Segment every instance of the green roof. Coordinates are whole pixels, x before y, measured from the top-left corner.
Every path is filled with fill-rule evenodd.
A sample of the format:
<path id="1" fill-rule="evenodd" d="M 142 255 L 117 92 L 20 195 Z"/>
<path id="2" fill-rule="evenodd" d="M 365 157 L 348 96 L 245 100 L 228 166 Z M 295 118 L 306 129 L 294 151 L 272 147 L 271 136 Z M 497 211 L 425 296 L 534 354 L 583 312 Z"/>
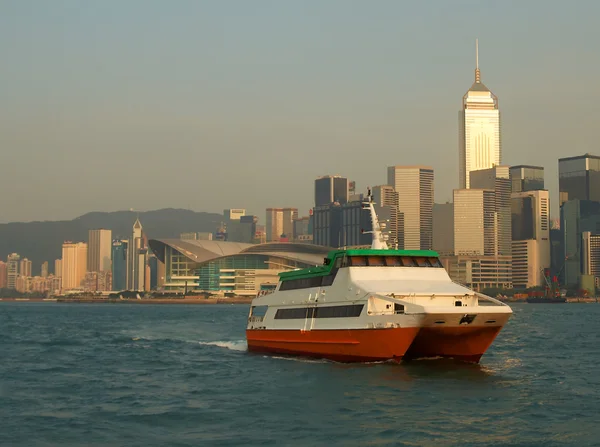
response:
<path id="1" fill-rule="evenodd" d="M 432 250 L 404 250 L 382 249 L 350 249 L 346 250 L 338 250 L 330 251 L 326 257 L 332 261 L 327 265 L 316 266 L 304 269 L 287 271 L 279 274 L 281 280 L 286 280 L 329 275 L 334 265 L 334 260 L 338 257 L 345 255 L 350 256 L 414 256 L 435 257 L 439 256 L 437 252 Z"/>

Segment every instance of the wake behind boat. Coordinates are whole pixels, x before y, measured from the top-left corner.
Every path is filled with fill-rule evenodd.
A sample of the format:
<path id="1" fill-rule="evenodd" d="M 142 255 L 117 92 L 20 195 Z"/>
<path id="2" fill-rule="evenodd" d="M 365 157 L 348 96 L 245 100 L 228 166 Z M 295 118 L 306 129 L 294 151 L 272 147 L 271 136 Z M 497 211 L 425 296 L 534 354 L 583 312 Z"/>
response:
<path id="1" fill-rule="evenodd" d="M 262 292 L 252 301 L 246 333 L 249 351 L 316 357 L 345 362 L 360 362 L 409 359 L 429 357 L 449 357 L 470 362 L 478 362 L 512 314 L 510 307 L 500 301 L 475 292 L 452 281 L 443 267 L 436 252 L 425 250 L 391 250 L 387 246 L 369 193 L 365 207 L 370 210 L 373 227 L 371 249 L 347 249 L 330 251 L 322 266 L 281 273 L 275 291 Z"/>

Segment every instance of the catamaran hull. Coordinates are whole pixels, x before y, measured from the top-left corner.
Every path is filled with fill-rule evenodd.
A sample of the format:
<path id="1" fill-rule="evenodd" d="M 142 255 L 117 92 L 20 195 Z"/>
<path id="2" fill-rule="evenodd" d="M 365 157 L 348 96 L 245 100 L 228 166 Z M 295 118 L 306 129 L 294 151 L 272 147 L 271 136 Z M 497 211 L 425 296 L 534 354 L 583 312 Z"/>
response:
<path id="1" fill-rule="evenodd" d="M 427 358 L 451 358 L 467 362 L 478 363 L 480 359 L 492 343 L 502 328 L 502 326 L 486 327 L 476 327 L 467 326 L 463 327 L 424 327 L 420 329 L 412 344 L 407 351 L 404 358 L 408 360 L 412 359 Z"/>
<path id="2" fill-rule="evenodd" d="M 419 331 L 419 327 L 408 327 L 404 328 L 360 329 L 326 330 L 312 330 L 308 331 L 292 330 L 246 330 L 248 351 L 275 354 L 279 354 L 328 359 L 340 362 L 362 362 L 385 361 L 389 360 L 400 361 L 413 342 Z"/>

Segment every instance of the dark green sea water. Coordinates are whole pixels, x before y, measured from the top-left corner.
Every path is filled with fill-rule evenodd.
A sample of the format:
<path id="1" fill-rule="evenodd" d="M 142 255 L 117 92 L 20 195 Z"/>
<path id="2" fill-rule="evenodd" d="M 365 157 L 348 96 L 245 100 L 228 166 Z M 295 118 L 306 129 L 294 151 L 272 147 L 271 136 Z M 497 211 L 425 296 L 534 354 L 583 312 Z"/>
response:
<path id="1" fill-rule="evenodd" d="M 219 445 L 358 445 L 458 446 L 501 445 L 562 446 L 600 445 L 600 304 L 512 305 L 515 314 L 478 366 L 435 360 L 396 364 L 345 365 L 328 362 L 247 354 L 243 335 L 248 306 L 89 305 L 45 303 L 0 303 L 0 446 L 196 446 Z"/>

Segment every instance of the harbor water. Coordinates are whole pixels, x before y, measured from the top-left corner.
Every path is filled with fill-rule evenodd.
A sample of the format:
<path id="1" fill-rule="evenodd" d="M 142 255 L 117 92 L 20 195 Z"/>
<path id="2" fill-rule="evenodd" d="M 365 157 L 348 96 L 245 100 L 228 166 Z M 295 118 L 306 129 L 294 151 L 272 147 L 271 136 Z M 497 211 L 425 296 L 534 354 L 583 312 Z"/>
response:
<path id="1" fill-rule="evenodd" d="M 84 446 L 345 445 L 467 446 L 494 445 L 571 446 L 600 445 L 600 304 L 513 304 L 514 315 L 478 365 L 442 360 L 424 360 L 398 364 L 341 364 L 325 361 L 248 354 L 244 338 L 248 305 L 163 305 L 24 303 L 0 303 L 0 446 Z"/>

